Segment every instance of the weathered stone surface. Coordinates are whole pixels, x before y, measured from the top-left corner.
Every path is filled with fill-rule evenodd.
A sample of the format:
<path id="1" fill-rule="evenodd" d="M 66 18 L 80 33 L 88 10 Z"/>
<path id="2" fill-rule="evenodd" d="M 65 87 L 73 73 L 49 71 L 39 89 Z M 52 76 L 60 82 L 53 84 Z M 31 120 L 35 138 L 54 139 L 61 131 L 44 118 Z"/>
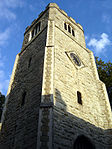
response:
<path id="1" fill-rule="evenodd" d="M 15 148 L 20 149 L 27 148 L 36 148 L 37 142 L 37 134 L 38 124 L 39 108 L 41 97 L 42 84 L 43 68 L 44 58 L 47 30 L 46 31 L 46 26 L 44 23 L 44 27 L 42 24 L 41 29 L 42 33 L 36 36 L 38 37 L 33 40 L 33 38 L 28 45 L 22 49 L 22 52 L 20 52 L 16 72 L 15 71 L 13 82 L 11 86 L 11 89 L 8 94 L 9 94 L 7 105 L 1 132 L 1 142 L 8 145 L 11 149 Z M 26 93 L 25 102 L 23 106 L 21 106 L 22 98 L 22 94 L 25 90 Z M 32 58 L 31 61 L 30 67 L 28 67 L 28 63 L 30 58 Z M 47 19 L 44 15 L 39 21 L 45 17 L 45 19 Z"/>
<path id="2" fill-rule="evenodd" d="M 50 15 L 50 19 L 55 21 L 55 26 L 54 41 L 55 51 L 54 62 L 55 60 L 54 69 L 55 70 L 54 77 L 54 102 L 55 106 L 54 111 L 54 148 L 60 148 L 69 149 L 73 148 L 73 145 L 77 136 L 84 135 L 91 139 L 92 143 L 95 144 L 95 148 L 107 148 L 112 147 L 111 135 L 109 136 L 106 130 L 112 131 L 112 115 L 107 95 L 104 84 L 99 80 L 96 68 L 94 59 L 93 54 L 90 50 L 86 49 L 83 31 L 81 27 L 68 19 L 65 15 L 61 13 L 55 8 L 50 10 L 51 14 Z M 79 58 L 84 67 L 79 67 L 73 64 L 72 62 L 66 54 L 68 52 L 74 52 Z M 75 29 L 75 37 L 72 36 L 68 31 L 64 29 L 64 26 L 62 22 L 66 22 Z M 82 96 L 82 105 L 79 104 L 77 100 L 77 91 L 80 91 Z M 56 14 L 56 18 L 55 15 L 53 15 Z"/>
<path id="3" fill-rule="evenodd" d="M 80 136 L 84 136 L 90 139 L 92 144 L 94 145 L 96 149 L 112 149 L 112 115 L 106 91 L 105 86 L 99 79 L 94 59 L 93 53 L 86 48 L 83 29 L 81 25 L 77 24 L 74 19 L 70 17 L 54 3 L 50 3 L 47 7 L 45 11 L 41 13 L 37 19 L 26 29 L 22 51 L 18 54 L 14 68 L 12 77 L 8 92 L 8 96 L 4 112 L 3 122 L 1 132 L 1 142 L 12 149 L 69 149 L 73 148 L 76 139 Z M 29 36 L 37 23 L 41 21 L 41 28 L 39 33 L 29 40 Z M 81 62 L 81 66 L 76 65 L 70 55 L 71 52 L 78 56 Z M 65 22 L 70 28 L 74 30 L 75 36 L 63 27 Z M 81 92 L 82 104 L 78 103 L 77 95 L 77 91 Z M 23 100 L 23 95 L 25 96 Z"/>

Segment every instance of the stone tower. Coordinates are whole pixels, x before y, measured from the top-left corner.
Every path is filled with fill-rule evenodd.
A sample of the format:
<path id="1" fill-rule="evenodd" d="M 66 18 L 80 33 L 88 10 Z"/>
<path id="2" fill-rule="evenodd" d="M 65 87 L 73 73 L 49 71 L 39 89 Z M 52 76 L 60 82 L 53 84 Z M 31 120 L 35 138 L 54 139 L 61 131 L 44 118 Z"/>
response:
<path id="1" fill-rule="evenodd" d="M 2 118 L 1 139 L 1 145 L 11 149 L 112 149 L 112 115 L 106 90 L 105 86 L 99 79 L 95 63 L 94 57 L 92 52 L 86 48 L 83 29 L 80 24 L 76 23 L 74 19 L 70 17 L 54 3 L 50 3 L 37 19 L 34 20 L 30 26 L 25 29 L 23 45 L 21 52 L 17 55 L 7 95 L 7 99 L 5 105 Z"/>

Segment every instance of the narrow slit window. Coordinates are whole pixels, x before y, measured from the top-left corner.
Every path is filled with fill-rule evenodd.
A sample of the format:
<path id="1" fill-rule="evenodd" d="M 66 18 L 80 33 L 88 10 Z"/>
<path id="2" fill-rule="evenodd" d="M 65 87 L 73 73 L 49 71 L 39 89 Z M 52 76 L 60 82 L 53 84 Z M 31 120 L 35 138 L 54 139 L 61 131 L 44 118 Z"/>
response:
<path id="1" fill-rule="evenodd" d="M 34 28 L 34 37 L 36 34 L 36 28 Z"/>
<path id="2" fill-rule="evenodd" d="M 36 24 L 35 28 L 36 32 L 35 30 L 35 36 L 38 32 L 37 31 L 37 27 L 38 27 Z"/>
<path id="3" fill-rule="evenodd" d="M 32 39 L 34 36 L 34 28 L 32 31 Z"/>
<path id="4" fill-rule="evenodd" d="M 30 58 L 28 62 L 28 69 L 31 65 L 32 58 Z"/>
<path id="5" fill-rule="evenodd" d="M 64 23 L 64 29 L 67 30 L 67 25 L 68 24 Z"/>
<path id="6" fill-rule="evenodd" d="M 35 35 L 36 37 L 36 35 L 40 30 L 40 25 L 41 23 L 40 22 L 37 24 L 36 25 L 32 31 L 32 39 Z"/>
<path id="7" fill-rule="evenodd" d="M 74 30 L 72 28 L 72 35 L 75 36 Z"/>
<path id="8" fill-rule="evenodd" d="M 39 21 L 38 26 L 39 30 L 37 31 L 41 31 L 40 30 L 41 23 Z"/>
<path id="9" fill-rule="evenodd" d="M 78 103 L 82 105 L 82 97 L 80 92 L 78 90 L 77 93 L 77 99 Z"/>
<path id="10" fill-rule="evenodd" d="M 36 32 L 37 34 L 40 30 L 40 21 L 36 26 Z"/>
<path id="11" fill-rule="evenodd" d="M 69 25 L 68 26 L 68 32 L 71 33 L 71 29 Z"/>
<path id="12" fill-rule="evenodd" d="M 29 41 L 30 41 L 32 37 L 31 36 L 31 32 L 30 30 L 29 37 Z"/>
<path id="13" fill-rule="evenodd" d="M 17 125 L 15 125 L 15 132 L 17 129 Z"/>
<path id="14" fill-rule="evenodd" d="M 21 107 L 22 105 L 23 107 L 25 103 L 26 93 L 25 91 L 22 95 Z"/>
<path id="15" fill-rule="evenodd" d="M 39 31 L 39 28 L 38 23 L 35 27 L 36 31 L 36 35 Z"/>

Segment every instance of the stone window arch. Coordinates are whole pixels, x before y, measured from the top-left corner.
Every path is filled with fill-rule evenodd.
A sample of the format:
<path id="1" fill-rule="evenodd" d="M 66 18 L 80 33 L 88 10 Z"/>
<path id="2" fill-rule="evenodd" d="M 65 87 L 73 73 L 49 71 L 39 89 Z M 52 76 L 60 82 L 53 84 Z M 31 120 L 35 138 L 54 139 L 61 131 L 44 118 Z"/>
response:
<path id="1" fill-rule="evenodd" d="M 74 149 L 95 149 L 95 146 L 94 145 L 89 138 L 83 135 L 79 136 L 78 136 L 74 143 L 73 148 Z"/>

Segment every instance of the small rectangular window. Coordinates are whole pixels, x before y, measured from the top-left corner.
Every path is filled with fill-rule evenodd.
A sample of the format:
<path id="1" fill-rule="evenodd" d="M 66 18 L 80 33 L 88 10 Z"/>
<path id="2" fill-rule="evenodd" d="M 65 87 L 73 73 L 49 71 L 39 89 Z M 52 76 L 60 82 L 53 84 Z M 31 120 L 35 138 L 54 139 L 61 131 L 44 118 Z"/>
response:
<path id="1" fill-rule="evenodd" d="M 69 25 L 68 26 L 68 32 L 71 33 L 71 29 Z"/>
<path id="2" fill-rule="evenodd" d="M 72 35 L 75 36 L 74 30 L 72 28 Z"/>
<path id="3" fill-rule="evenodd" d="M 36 34 L 36 28 L 34 28 L 34 37 Z"/>
<path id="4" fill-rule="evenodd" d="M 82 105 L 82 99 L 81 94 L 78 90 L 77 93 L 77 99 L 78 103 Z"/>
<path id="5" fill-rule="evenodd" d="M 39 23 L 37 26 L 37 34 L 39 31 Z"/>
<path id="6" fill-rule="evenodd" d="M 32 39 L 34 36 L 34 28 L 32 31 Z"/>
<path id="7" fill-rule="evenodd" d="M 29 37 L 29 41 L 30 41 L 32 37 L 31 38 L 32 34 L 31 36 L 31 32 L 30 30 Z"/>
<path id="8" fill-rule="evenodd" d="M 21 107 L 22 106 L 24 106 L 25 102 L 26 95 L 26 91 L 24 91 L 22 95 Z"/>
<path id="9" fill-rule="evenodd" d="M 64 25 L 65 30 L 67 30 L 67 24 L 65 22 Z"/>
<path id="10" fill-rule="evenodd" d="M 41 23 L 39 21 L 38 26 L 39 30 L 37 31 L 41 31 L 40 30 Z"/>
<path id="11" fill-rule="evenodd" d="M 37 24 L 36 25 L 32 31 L 32 37 L 31 35 L 32 39 L 40 30 L 40 25 L 41 23 L 40 22 Z"/>
<path id="12" fill-rule="evenodd" d="M 32 58 L 30 58 L 28 62 L 28 68 L 29 68 L 31 64 Z"/>
<path id="13" fill-rule="evenodd" d="M 38 32 L 37 31 L 37 24 L 35 27 L 35 36 Z"/>
<path id="14" fill-rule="evenodd" d="M 40 30 L 40 21 L 36 26 L 36 32 L 37 34 Z"/>

